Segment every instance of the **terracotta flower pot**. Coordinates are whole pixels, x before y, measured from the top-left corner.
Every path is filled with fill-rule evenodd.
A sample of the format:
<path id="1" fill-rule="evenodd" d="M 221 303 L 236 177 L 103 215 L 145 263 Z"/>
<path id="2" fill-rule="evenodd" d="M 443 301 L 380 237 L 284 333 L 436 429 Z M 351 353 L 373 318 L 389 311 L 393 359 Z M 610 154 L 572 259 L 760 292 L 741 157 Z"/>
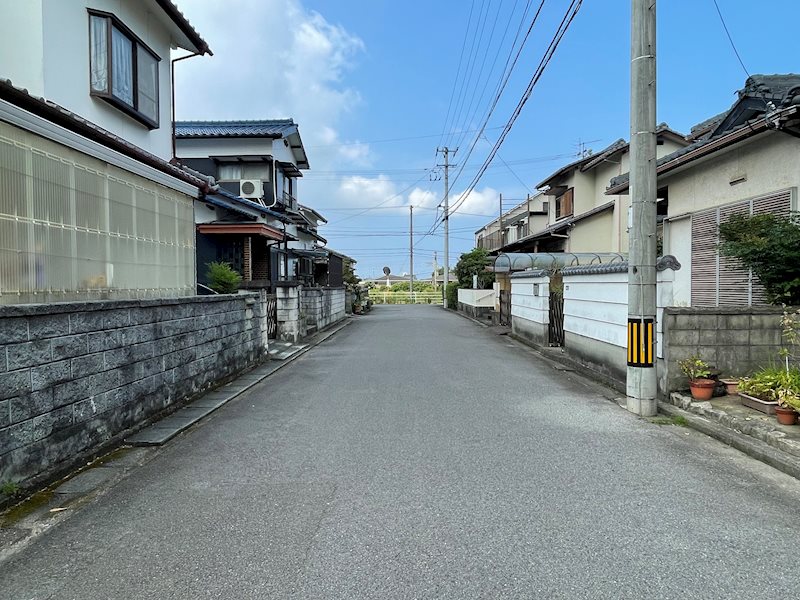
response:
<path id="1" fill-rule="evenodd" d="M 797 422 L 798 414 L 794 409 L 790 408 L 786 408 L 778 406 L 775 410 L 778 423 L 784 425 L 795 425 Z"/>
<path id="2" fill-rule="evenodd" d="M 738 394 L 738 379 L 721 379 L 720 381 L 725 384 L 727 394 L 734 395 Z"/>
<path id="3" fill-rule="evenodd" d="M 695 379 L 690 382 L 690 388 L 692 396 L 695 400 L 706 401 L 711 399 L 716 385 L 716 381 L 709 379 Z"/>

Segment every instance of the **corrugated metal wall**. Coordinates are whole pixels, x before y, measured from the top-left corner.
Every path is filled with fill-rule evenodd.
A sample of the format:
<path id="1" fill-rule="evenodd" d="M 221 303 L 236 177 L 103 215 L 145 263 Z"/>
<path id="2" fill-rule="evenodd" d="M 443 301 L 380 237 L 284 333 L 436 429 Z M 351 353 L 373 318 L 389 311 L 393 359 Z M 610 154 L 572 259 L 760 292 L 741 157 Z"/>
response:
<path id="1" fill-rule="evenodd" d="M 128 298 L 188 295 L 194 293 L 194 230 L 192 198 L 5 123 L 0 123 L 0 304 L 107 298 Z"/>

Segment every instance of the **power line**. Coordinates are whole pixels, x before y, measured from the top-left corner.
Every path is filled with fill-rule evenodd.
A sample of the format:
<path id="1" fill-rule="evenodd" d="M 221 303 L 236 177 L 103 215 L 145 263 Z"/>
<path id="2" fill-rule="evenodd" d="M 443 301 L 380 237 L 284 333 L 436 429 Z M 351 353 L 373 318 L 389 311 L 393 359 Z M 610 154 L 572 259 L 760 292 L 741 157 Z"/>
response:
<path id="1" fill-rule="evenodd" d="M 457 211 L 480 180 L 504 141 L 544 72 L 569 27 L 577 15 L 583 0 L 572 0 L 568 9 L 529 83 L 526 90 L 512 114 L 509 118 L 501 134 L 484 162 L 484 165 L 473 178 L 470 184 L 454 206 L 452 212 Z"/>
<path id="2" fill-rule="evenodd" d="M 488 85 L 496 66 L 498 58 L 502 49 L 515 13 L 519 0 L 516 0 L 511 10 L 508 21 L 504 30 L 500 43 L 499 43 L 488 74 L 480 94 L 473 116 L 477 115 L 478 109 L 481 105 Z M 518 38 L 521 27 L 528 12 L 532 0 L 527 0 L 526 8 L 525 6 L 515 38 L 509 51 L 509 57 L 512 54 Z M 464 141 L 467 131 L 459 136 L 457 146 L 460 146 Z M 508 63 L 508 57 L 500 77 L 505 73 L 505 69 Z"/>
<path id="3" fill-rule="evenodd" d="M 447 130 L 453 99 L 457 85 L 463 59 L 466 42 L 468 37 L 474 8 L 475 0 L 472 0 L 468 20 L 467 27 L 464 34 L 456 75 L 454 79 L 445 120 L 439 141 L 438 146 L 442 146 L 442 141 Z"/>
<path id="4" fill-rule="evenodd" d="M 503 0 L 500 0 L 500 2 L 493 22 L 488 41 L 486 46 L 478 73 L 476 77 L 475 83 L 472 87 L 472 91 L 469 102 L 465 113 L 464 128 L 470 123 L 473 104 L 475 100 L 476 93 L 481 81 L 487 57 L 489 53 L 499 17 L 502 10 Z M 493 62 L 486 80 L 491 78 L 491 73 L 495 63 Z M 460 136 L 459 141 L 455 144 L 457 148 L 460 145 L 462 136 Z M 509 17 L 509 25 L 511 20 Z"/>
<path id="5" fill-rule="evenodd" d="M 421 135 L 383 139 L 348 142 L 320 145 L 307 146 L 308 149 L 313 149 L 348 146 L 353 146 L 369 144 L 388 143 L 434 138 L 442 134 L 424 134 L 426 135 Z M 478 130 L 458 131 L 456 134 L 464 134 L 473 133 Z M 503 126 L 498 126 L 488 129 L 499 129 Z"/>
<path id="6" fill-rule="evenodd" d="M 742 68 L 746 74 L 749 79 L 751 77 L 738 51 L 727 26 L 724 18 L 722 14 L 719 6 L 716 0 L 712 0 L 716 8 L 716 10 L 731 46 Z"/>
<path id="7" fill-rule="evenodd" d="M 458 100 L 456 106 L 456 115 L 452 123 L 455 128 L 461 121 L 461 115 L 464 107 L 465 91 L 465 86 L 472 81 L 472 75 L 485 28 L 486 24 L 486 18 L 488 15 L 491 2 L 487 2 L 483 0 L 476 25 L 475 31 L 476 35 L 480 26 L 480 32 L 479 36 L 473 35 L 469 53 L 469 57 L 465 71 L 465 75 L 462 79 L 461 85 L 458 94 Z M 449 143 L 453 138 L 452 134 L 448 134 L 446 139 L 448 143 L 445 145 L 450 145 Z M 484 15 L 484 7 L 486 7 L 486 11 Z"/>
<path id="8" fill-rule="evenodd" d="M 477 143 L 484 131 L 494 111 L 516 65 L 523 49 L 540 15 L 546 0 L 541 0 L 540 4 L 534 16 L 515 56 L 504 76 L 496 92 L 492 103 L 487 113 L 484 118 L 479 134 L 476 136 L 467 152 L 462 165 L 465 165 L 472 153 Z M 453 181 L 454 184 L 464 171 L 463 166 L 457 173 Z"/>

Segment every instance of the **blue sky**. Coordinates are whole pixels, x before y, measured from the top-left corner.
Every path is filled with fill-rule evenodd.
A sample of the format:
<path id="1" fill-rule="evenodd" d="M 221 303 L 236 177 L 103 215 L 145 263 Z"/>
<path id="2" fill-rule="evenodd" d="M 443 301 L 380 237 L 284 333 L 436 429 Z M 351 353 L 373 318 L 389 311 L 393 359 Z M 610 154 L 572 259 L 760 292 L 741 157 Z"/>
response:
<path id="1" fill-rule="evenodd" d="M 221 7 L 207 0 L 180 0 L 179 5 L 215 51 L 215 56 L 186 61 L 178 67 L 178 118 L 228 119 L 293 117 L 299 124 L 311 165 L 299 188 L 300 201 L 319 209 L 330 221 L 321 231 L 331 246 L 356 258 L 361 277 L 377 275 L 385 265 L 397 274 L 408 271 L 408 204 L 415 205 L 415 234 L 428 232 L 443 192 L 434 154 L 450 109 L 460 117 L 447 120 L 448 130 L 471 131 L 480 125 L 528 0 L 391 1 L 369 0 L 229 0 Z M 473 245 L 473 232 L 497 214 L 499 192 L 507 199 L 521 199 L 551 172 L 574 158 L 581 142 L 597 151 L 620 137 L 628 138 L 630 0 L 586 0 L 498 154 L 513 168 L 513 174 L 497 158 L 461 209 L 451 220 L 451 265 Z M 672 0 L 658 5 L 658 119 L 685 133 L 692 125 L 730 107 L 746 76 L 726 37 L 712 0 Z M 775 0 L 767 6 L 741 0 L 717 0 L 749 73 L 785 73 L 798 71 L 798 0 Z M 488 126 L 487 136 L 493 143 L 517 103 L 570 1 L 548 0 Z M 417 235 L 415 273 L 431 273 L 434 250 L 442 264 L 442 229 L 423 239 Z M 451 196 L 457 199 L 488 152 L 489 144 L 478 143 L 461 177 L 452 184 Z M 461 140 L 455 161 L 459 166 L 474 134 L 446 135 L 443 141 L 454 146 Z M 470 49 L 476 58 L 471 78 L 460 95 L 452 92 L 461 90 Z M 264 36 L 242 36 L 253 24 Z M 199 95 L 198 78 L 210 83 Z M 533 0 L 525 29 L 539 1 Z M 456 78 L 463 46 L 461 75 Z M 253 93 L 236 93 L 254 85 Z"/>

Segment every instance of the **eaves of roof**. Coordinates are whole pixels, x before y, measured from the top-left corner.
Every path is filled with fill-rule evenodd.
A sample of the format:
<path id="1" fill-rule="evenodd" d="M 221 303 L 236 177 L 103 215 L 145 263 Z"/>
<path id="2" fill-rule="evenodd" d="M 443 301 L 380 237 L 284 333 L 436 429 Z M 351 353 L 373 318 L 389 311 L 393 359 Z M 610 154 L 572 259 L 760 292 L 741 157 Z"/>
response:
<path id="1" fill-rule="evenodd" d="M 791 106 L 774 112 L 768 120 L 763 117 L 744 124 L 738 128 L 715 137 L 700 140 L 688 146 L 661 158 L 657 164 L 657 176 L 664 175 L 680 167 L 749 138 L 774 128 L 773 122 L 795 115 L 800 111 L 800 107 Z M 606 191 L 606 195 L 615 195 L 627 192 L 629 187 L 629 173 L 613 178 L 609 187 Z"/>
<path id="2" fill-rule="evenodd" d="M 156 0 L 157 4 L 170 18 L 197 49 L 199 54 L 206 54 L 213 55 L 213 53 L 204 39 L 199 34 L 174 3 L 170 0 Z"/>
<path id="3" fill-rule="evenodd" d="M 176 121 L 175 126 L 175 134 L 178 139 L 197 138 L 227 138 L 231 137 L 242 138 L 256 137 L 278 139 L 286 137 L 298 131 L 297 126 L 292 119 L 274 119 L 272 120 L 244 120 L 222 121 Z"/>
<path id="4" fill-rule="evenodd" d="M 535 186 L 537 190 L 549 186 L 551 181 L 564 175 L 573 170 L 580 168 L 585 164 L 591 161 L 595 158 L 595 155 L 586 156 L 566 165 L 550 175 L 550 176 Z"/>
<path id="5" fill-rule="evenodd" d="M 51 101 L 31 95 L 25 89 L 14 86 L 10 80 L 0 79 L 0 98 L 22 109 L 93 141 L 204 191 L 208 189 L 208 181 L 192 175 L 184 170 L 157 156 L 152 154 L 59 105 Z"/>
<path id="6" fill-rule="evenodd" d="M 271 217 L 285 223 L 292 222 L 284 214 L 270 209 L 260 204 L 247 199 L 242 198 L 231 193 L 220 187 L 212 191 L 207 192 L 207 195 L 216 195 L 237 203 L 242 206 L 258 212 L 263 215 Z"/>
<path id="7" fill-rule="evenodd" d="M 304 205 L 298 205 L 298 210 L 303 211 L 307 211 L 313 215 L 317 220 L 323 223 L 328 223 L 327 219 L 322 216 L 319 212 L 312 208 Z"/>
<path id="8" fill-rule="evenodd" d="M 625 139 L 620 138 L 598 154 L 593 156 L 594 159 L 582 166 L 580 170 L 584 172 L 588 171 L 597 166 L 604 161 L 608 159 L 616 153 L 624 150 L 629 147 L 629 143 Z"/>

